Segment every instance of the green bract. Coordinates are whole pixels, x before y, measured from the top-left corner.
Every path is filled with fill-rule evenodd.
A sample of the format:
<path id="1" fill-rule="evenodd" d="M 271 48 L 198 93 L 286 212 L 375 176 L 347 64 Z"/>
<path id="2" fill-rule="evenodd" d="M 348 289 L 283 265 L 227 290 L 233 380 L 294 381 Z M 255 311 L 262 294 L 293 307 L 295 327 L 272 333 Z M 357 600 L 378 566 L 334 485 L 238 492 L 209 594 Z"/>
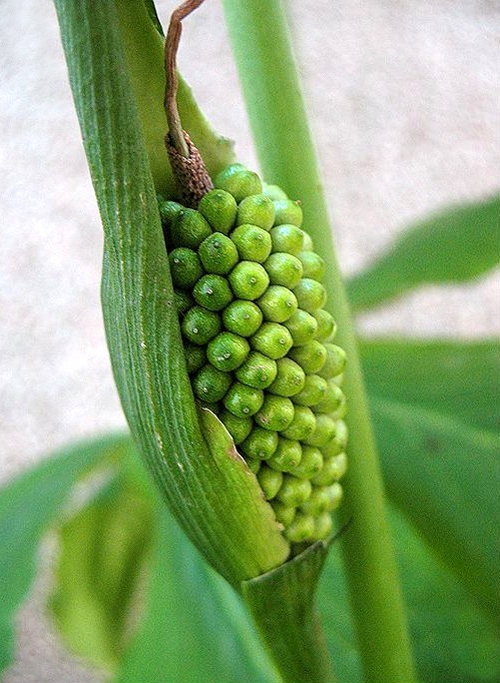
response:
<path id="1" fill-rule="evenodd" d="M 163 202 L 160 207 L 167 243 L 174 247 L 169 256 L 184 340 L 187 369 L 191 373 L 194 396 L 218 415 L 274 510 L 286 539 L 291 542 L 312 542 L 330 535 L 332 528 L 330 513 L 341 502 L 342 488 L 338 482 L 346 470 L 345 397 L 340 386 L 346 357 L 342 349 L 331 342 L 337 329 L 332 315 L 324 309 L 326 294 L 322 282 L 324 262 L 314 251 L 312 241 L 302 228 L 302 209 L 297 202 L 289 200 L 279 187 L 263 185 L 258 176 L 240 164 L 230 165 L 215 178 L 215 188 L 202 197 L 198 210 L 184 208 L 174 202 Z"/>

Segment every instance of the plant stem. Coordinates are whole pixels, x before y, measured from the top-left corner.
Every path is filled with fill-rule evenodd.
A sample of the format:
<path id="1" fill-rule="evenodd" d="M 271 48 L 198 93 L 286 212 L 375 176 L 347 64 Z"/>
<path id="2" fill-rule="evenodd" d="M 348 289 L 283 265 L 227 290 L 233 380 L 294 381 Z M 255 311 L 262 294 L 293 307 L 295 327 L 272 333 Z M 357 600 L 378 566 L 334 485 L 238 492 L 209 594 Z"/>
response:
<path id="1" fill-rule="evenodd" d="M 342 515 L 353 520 L 341 543 L 345 561 L 351 600 L 366 680 L 375 683 L 410 683 L 415 680 L 405 614 L 389 528 L 384 508 L 384 494 L 357 348 L 354 328 L 336 257 L 316 156 L 309 129 L 283 7 L 280 0 L 223 0 L 227 22 L 264 179 L 281 186 L 292 197 L 300 198 L 304 212 L 306 228 L 313 238 L 316 249 L 326 261 L 328 277 L 326 284 L 330 306 L 338 324 L 338 343 L 347 351 L 348 363 L 344 385 L 349 404 L 349 471 L 344 480 L 345 498 Z"/>

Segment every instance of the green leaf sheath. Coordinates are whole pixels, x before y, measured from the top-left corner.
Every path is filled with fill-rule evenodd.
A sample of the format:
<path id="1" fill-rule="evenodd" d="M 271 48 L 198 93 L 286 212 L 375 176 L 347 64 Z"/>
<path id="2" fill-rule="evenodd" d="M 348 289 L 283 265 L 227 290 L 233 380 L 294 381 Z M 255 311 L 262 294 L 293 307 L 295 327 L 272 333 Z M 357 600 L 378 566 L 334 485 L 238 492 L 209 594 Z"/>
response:
<path id="1" fill-rule="evenodd" d="M 317 542 L 292 560 L 265 575 L 259 577 L 243 584 L 243 594 L 261 634 L 279 669 L 287 683 L 331 683 L 335 680 L 329 665 L 323 633 L 314 606 L 314 594 L 316 585 L 325 561 L 328 548 L 324 542 Z"/>
<path id="2" fill-rule="evenodd" d="M 203 439 L 181 348 L 180 331 L 149 161 L 141 131 L 138 113 L 127 71 L 117 15 L 111 2 L 95 3 L 90 0 L 72 4 L 58 0 L 56 4 L 74 97 L 105 233 L 102 296 L 105 326 L 114 374 L 124 410 L 134 438 L 175 514 L 195 543 L 219 572 L 235 585 L 284 562 L 288 550 L 277 526 L 269 528 L 268 519 L 254 513 L 260 502 L 246 485 L 250 474 L 243 463 L 229 454 L 223 466 L 213 458 Z"/>
<path id="3" fill-rule="evenodd" d="M 481 202 L 453 207 L 417 223 L 402 233 L 393 246 L 365 270 L 348 281 L 347 290 L 352 307 L 356 310 L 365 310 L 400 295 L 420 285 L 450 282 L 463 282 L 482 275 L 499 263 L 500 251 L 500 198 L 496 196 Z"/>
<path id="4" fill-rule="evenodd" d="M 13 619 L 16 611 L 27 594 L 35 573 L 38 546 L 44 533 L 55 519 L 75 482 L 97 464 L 104 460 L 112 461 L 131 444 L 125 436 L 111 436 L 89 442 L 78 444 L 57 454 L 3 487 L 0 493 L 0 534 L 2 549 L 0 556 L 0 593 L 2 597 L 0 617 L 0 672 L 11 662 L 13 653 Z"/>
<path id="5" fill-rule="evenodd" d="M 385 515 L 381 480 L 350 313 L 334 251 L 322 185 L 307 120 L 283 9 L 283 3 L 275 0 L 253 0 L 243 3 L 232 0 L 225 0 L 224 4 L 230 36 L 239 71 L 261 167 L 266 181 L 279 184 L 291 197 L 300 199 L 304 213 L 304 226 L 311 235 L 317 251 L 327 262 L 326 288 L 328 295 L 328 307 L 338 324 L 337 342 L 346 352 L 348 360 L 343 388 L 350 404 L 347 419 L 349 430 L 348 471 L 344 481 L 345 501 L 340 510 L 344 518 L 352 517 L 353 523 L 341 541 L 348 569 L 349 584 L 367 680 L 408 683 L 414 680 L 409 641 L 389 530 Z"/>

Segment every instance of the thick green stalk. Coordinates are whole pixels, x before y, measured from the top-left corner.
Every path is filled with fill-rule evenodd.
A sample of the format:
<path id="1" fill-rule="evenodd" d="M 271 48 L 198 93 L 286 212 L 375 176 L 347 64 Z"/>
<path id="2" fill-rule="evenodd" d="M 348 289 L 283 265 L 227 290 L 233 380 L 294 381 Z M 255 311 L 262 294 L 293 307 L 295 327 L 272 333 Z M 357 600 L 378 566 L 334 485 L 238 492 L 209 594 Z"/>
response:
<path id="1" fill-rule="evenodd" d="M 324 196 L 282 4 L 279 0 L 224 0 L 227 22 L 264 178 L 283 187 L 290 196 L 301 199 L 305 217 L 305 226 L 313 238 L 316 249 L 327 262 L 327 288 L 330 307 L 339 325 L 338 342 L 348 353 L 348 366 L 344 384 L 349 403 L 349 471 L 344 481 L 345 497 L 343 516 L 352 519 L 352 524 L 342 543 L 353 609 L 366 680 L 375 683 L 410 683 L 415 680 L 405 614 L 388 524 L 384 508 L 384 495 L 351 316 L 334 249 Z"/>

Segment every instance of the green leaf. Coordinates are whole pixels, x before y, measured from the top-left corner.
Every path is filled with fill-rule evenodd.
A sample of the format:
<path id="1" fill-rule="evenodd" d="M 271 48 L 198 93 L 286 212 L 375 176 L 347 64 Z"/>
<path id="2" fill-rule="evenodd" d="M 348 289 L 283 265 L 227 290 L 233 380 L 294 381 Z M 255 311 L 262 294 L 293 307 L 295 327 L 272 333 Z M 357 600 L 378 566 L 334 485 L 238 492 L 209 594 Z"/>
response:
<path id="1" fill-rule="evenodd" d="M 398 238 L 391 249 L 380 257 L 368 268 L 348 281 L 347 290 L 353 310 L 365 310 L 400 295 L 420 285 L 466 281 L 481 275 L 497 265 L 499 261 L 499 233 L 500 199 L 498 196 L 479 202 L 450 208 L 410 227 Z"/>
<path id="2" fill-rule="evenodd" d="M 277 527 L 269 534 L 267 515 L 255 520 L 250 530 L 243 510 L 255 508 L 255 498 L 246 485 L 249 474 L 239 468 L 240 486 L 235 486 L 235 459 L 228 453 L 224 464 L 215 460 L 203 438 L 181 348 L 181 336 L 149 162 L 141 129 L 136 100 L 125 65 L 126 60 L 117 17 L 111 3 L 96 3 L 91 0 L 73 3 L 56 0 L 72 87 L 105 233 L 102 297 L 105 326 L 114 374 L 124 410 L 134 438 L 174 513 L 190 537 L 219 572 L 235 585 L 285 561 L 288 550 Z M 221 506 L 221 491 L 226 493 Z"/>
<path id="3" fill-rule="evenodd" d="M 371 392 L 402 402 L 429 409 L 454 418 L 476 428 L 497 431 L 500 421 L 500 343 L 496 340 L 466 342 L 462 341 L 396 340 L 361 340 L 360 347 L 366 382 Z"/>
<path id="4" fill-rule="evenodd" d="M 152 517 L 151 500 L 122 473 L 114 478 L 83 508 L 62 524 L 58 530 L 60 546 L 55 578 L 56 584 L 50 603 L 55 622 L 67 646 L 78 655 L 87 658 L 92 664 L 110 672 L 114 672 L 129 640 L 132 608 L 136 606 L 136 593 L 146 561 L 152 534 Z"/>
<path id="5" fill-rule="evenodd" d="M 117 435 L 78 444 L 62 450 L 36 467 L 5 485 L 0 492 L 0 536 L 2 540 L 2 551 L 0 555 L 0 593 L 2 600 L 0 627 L 0 670 L 6 667 L 12 659 L 13 641 L 13 630 L 12 621 L 16 611 L 26 596 L 35 574 L 37 550 L 43 534 L 59 513 L 73 485 L 96 464 L 116 458 L 128 447 L 129 441 L 126 437 Z"/>
<path id="6" fill-rule="evenodd" d="M 277 679 L 237 594 L 217 575 L 208 567 L 163 507 L 158 506 L 155 518 L 155 537 L 154 552 L 150 568 L 145 610 L 137 633 L 122 659 L 115 683 L 186 683 L 233 683 L 237 681 L 251 681 L 255 683 L 277 683 Z"/>

